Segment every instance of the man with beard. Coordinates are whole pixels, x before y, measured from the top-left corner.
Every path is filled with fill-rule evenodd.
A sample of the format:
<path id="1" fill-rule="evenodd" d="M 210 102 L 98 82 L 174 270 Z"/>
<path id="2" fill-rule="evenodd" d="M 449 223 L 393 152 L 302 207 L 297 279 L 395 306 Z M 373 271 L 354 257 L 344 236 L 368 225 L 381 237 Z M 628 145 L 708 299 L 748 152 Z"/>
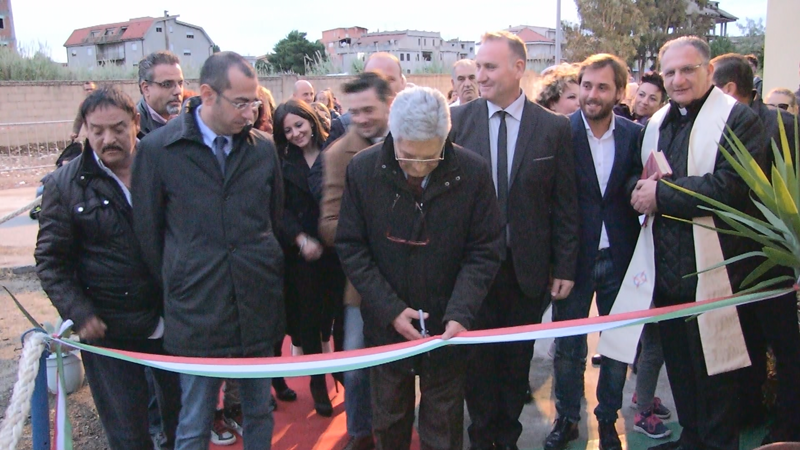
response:
<path id="1" fill-rule="evenodd" d="M 347 166 L 355 155 L 366 148 L 382 141 L 388 132 L 389 108 L 394 96 L 387 80 L 380 73 L 364 72 L 351 82 L 344 84 L 343 89 L 347 97 L 352 123 L 347 133 L 327 148 L 323 154 L 324 161 L 323 192 L 320 215 L 320 236 L 326 246 L 333 246 L 337 228 Z M 364 450 L 375 448 L 372 433 L 372 415 L 369 376 L 369 372 L 364 369 L 344 372 L 345 406 L 347 417 L 347 429 L 350 439 L 344 450 Z M 354 350 L 364 348 L 363 321 L 360 308 L 361 298 L 348 280 L 344 297 L 344 350 Z"/>
<path id="2" fill-rule="evenodd" d="M 454 63 L 451 74 L 452 75 L 451 82 L 453 88 L 458 98 L 449 106 L 456 106 L 465 104 L 479 97 L 476 75 L 477 70 L 475 61 L 467 59 L 463 59 Z"/>
<path id="3" fill-rule="evenodd" d="M 626 185 L 634 165 L 634 159 L 640 156 L 638 140 L 642 127 L 613 113 L 613 108 L 626 92 L 627 72 L 625 62 L 610 54 L 598 54 L 589 57 L 582 64 L 578 75 L 580 110 L 570 116 L 573 146 L 575 153 L 579 215 L 576 219 L 581 223 L 575 287 L 567 298 L 553 301 L 553 321 L 588 318 L 593 296 L 600 314 L 607 315 L 611 309 L 634 249 L 639 227 L 638 216 L 629 203 Z M 563 449 L 570 440 L 577 438 L 587 354 L 587 339 L 586 334 L 555 339 L 554 376 L 557 417 L 554 428 L 544 443 L 545 450 Z M 618 412 L 622 404 L 622 395 L 627 369 L 626 363 L 603 357 L 601 363 L 597 392 L 598 405 L 594 412 L 599 424 L 599 448 L 603 450 L 622 450 L 615 426 Z"/>
<path id="4" fill-rule="evenodd" d="M 81 107 L 81 115 L 89 133 L 81 156 L 70 164 L 63 166 L 47 178 L 39 220 L 40 228 L 36 250 L 37 270 L 43 288 L 63 319 L 71 319 L 82 341 L 92 345 L 137 352 L 163 354 L 164 325 L 162 296 L 155 278 L 151 276 L 141 254 L 133 226 L 130 187 L 139 116 L 131 98 L 114 87 L 103 87 L 88 95 Z M 82 358 L 95 404 L 112 450 L 137 450 L 153 448 L 147 424 L 147 404 L 144 400 L 148 392 L 144 366 L 84 351 Z M 152 374 L 167 395 L 162 413 L 164 440 L 157 448 L 172 448 L 180 405 L 177 375 L 153 368 Z"/>
<path id="5" fill-rule="evenodd" d="M 170 51 L 159 51 L 150 54 L 139 62 L 138 70 L 139 80 L 139 86 L 142 97 L 137 106 L 141 121 L 139 137 L 140 139 L 154 130 L 163 126 L 172 118 L 180 113 L 183 96 L 184 79 L 180 65 L 180 59 Z"/>

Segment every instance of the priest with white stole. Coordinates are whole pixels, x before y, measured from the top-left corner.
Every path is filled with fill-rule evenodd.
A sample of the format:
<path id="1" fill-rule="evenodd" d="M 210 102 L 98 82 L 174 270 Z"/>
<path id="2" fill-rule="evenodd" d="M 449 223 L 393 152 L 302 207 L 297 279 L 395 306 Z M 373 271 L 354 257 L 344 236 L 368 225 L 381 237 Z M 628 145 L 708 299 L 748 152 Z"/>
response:
<path id="1" fill-rule="evenodd" d="M 764 161 L 767 136 L 756 114 L 712 85 L 713 68 L 708 44 L 700 38 L 689 36 L 668 41 L 659 51 L 659 62 L 670 102 L 652 117 L 645 128 L 642 145 L 642 161 L 646 162 L 653 151 L 662 151 L 674 173 L 665 178 L 677 185 L 739 209 L 751 207 L 748 187 L 718 150 L 718 143 L 731 150 L 725 137 L 732 130 L 759 163 Z M 650 217 L 642 227 L 637 245 L 612 313 L 675 305 L 728 296 L 738 291 L 740 283 L 753 268 L 753 262 L 746 260 L 694 276 L 685 277 L 752 249 L 752 241 L 712 231 L 701 226 L 717 226 L 722 223 L 709 212 L 698 207 L 705 203 L 658 181 L 657 173 L 646 179 L 629 181 L 632 205 L 640 213 Z M 695 320 L 677 319 L 663 321 L 659 325 L 664 356 L 682 431 L 680 440 L 660 445 L 652 449 L 696 449 L 739 450 L 738 393 L 734 370 L 751 365 L 736 310 L 732 307 L 704 313 Z M 603 332 L 599 352 L 621 361 L 632 362 L 641 326 Z M 694 226 L 663 216 L 670 216 L 695 221 Z"/>

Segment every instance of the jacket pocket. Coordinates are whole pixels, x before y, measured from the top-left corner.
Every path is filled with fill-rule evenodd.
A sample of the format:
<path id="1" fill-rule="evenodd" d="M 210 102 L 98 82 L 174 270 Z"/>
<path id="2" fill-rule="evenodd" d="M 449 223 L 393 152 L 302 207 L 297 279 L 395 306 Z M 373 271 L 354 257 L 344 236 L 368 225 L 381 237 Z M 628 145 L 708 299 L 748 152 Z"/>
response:
<path id="1" fill-rule="evenodd" d="M 116 209 L 111 200 L 103 198 L 94 197 L 76 204 L 72 208 L 72 214 L 73 220 L 83 237 L 91 242 L 107 242 L 124 233 L 120 221 L 124 219 L 117 213 Z"/>

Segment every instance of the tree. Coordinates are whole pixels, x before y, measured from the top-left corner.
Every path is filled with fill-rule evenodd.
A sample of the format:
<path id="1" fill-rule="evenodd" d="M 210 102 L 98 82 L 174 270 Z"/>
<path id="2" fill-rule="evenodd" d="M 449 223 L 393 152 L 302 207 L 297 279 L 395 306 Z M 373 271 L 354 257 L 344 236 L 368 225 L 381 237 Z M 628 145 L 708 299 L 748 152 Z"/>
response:
<path id="1" fill-rule="evenodd" d="M 711 57 L 714 58 L 724 54 L 736 52 L 735 44 L 729 38 L 722 36 L 724 37 L 718 37 L 712 40 L 709 44 L 711 51 Z"/>
<path id="2" fill-rule="evenodd" d="M 736 25 L 741 33 L 741 36 L 732 39 L 738 53 L 745 54 L 753 54 L 757 56 L 759 60 L 759 67 L 763 67 L 764 50 L 765 40 L 765 27 L 761 18 L 758 22 L 746 17 L 744 25 L 737 23 Z"/>
<path id="3" fill-rule="evenodd" d="M 636 64 L 642 71 L 651 70 L 656 67 L 648 66 L 648 61 L 655 61 L 661 46 L 668 41 L 681 36 L 694 35 L 701 37 L 705 37 L 714 24 L 711 18 L 700 15 L 699 11 L 707 5 L 707 0 L 636 0 L 637 6 L 646 25 L 643 33 L 638 36 L 638 42 L 636 54 Z"/>
<path id="4" fill-rule="evenodd" d="M 293 30 L 284 38 L 277 43 L 274 48 L 272 54 L 268 55 L 269 64 L 277 71 L 282 72 L 289 72 L 304 75 L 306 74 L 306 61 L 314 61 L 314 56 L 318 53 L 327 59 L 324 45 L 318 41 L 311 43 L 306 37 L 306 33 Z"/>
<path id="5" fill-rule="evenodd" d="M 581 24 L 566 24 L 564 28 L 566 43 L 564 53 L 566 58 L 571 61 L 580 61 L 595 53 L 609 53 L 614 54 L 626 60 L 634 56 L 636 49 L 636 36 L 643 32 L 643 24 L 635 0 L 575 0 Z"/>

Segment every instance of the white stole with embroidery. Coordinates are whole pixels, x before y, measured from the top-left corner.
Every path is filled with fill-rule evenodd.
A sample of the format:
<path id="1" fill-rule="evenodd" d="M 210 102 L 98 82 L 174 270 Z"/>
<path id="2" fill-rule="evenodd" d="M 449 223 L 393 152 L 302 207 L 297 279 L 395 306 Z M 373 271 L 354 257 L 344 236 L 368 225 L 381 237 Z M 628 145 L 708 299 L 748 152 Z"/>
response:
<path id="1" fill-rule="evenodd" d="M 751 362 L 748 354 L 736 308 L 728 307 L 704 313 L 697 318 L 708 375 L 714 375 L 749 366 Z M 693 125 L 689 139 L 688 176 L 701 176 L 713 172 L 718 152 L 718 145 L 724 132 L 727 120 L 736 101 L 715 87 L 704 103 Z M 655 257 L 652 224 L 651 219 L 641 230 L 634 253 L 611 311 L 614 314 L 649 309 L 652 303 L 655 280 Z M 640 325 L 604 331 L 601 336 L 597 352 L 616 360 L 628 363 L 633 362 L 642 329 Z M 716 265 L 724 261 L 718 234 L 714 231 L 695 225 L 693 229 L 696 263 L 698 270 Z M 732 295 L 732 287 L 725 266 L 698 275 L 696 301 Z M 670 109 L 669 103 L 653 115 L 647 125 L 641 150 L 643 166 L 653 150 L 657 150 L 660 128 Z M 694 224 L 714 227 L 712 215 L 694 218 Z M 659 189 L 671 189 L 660 185 Z"/>

